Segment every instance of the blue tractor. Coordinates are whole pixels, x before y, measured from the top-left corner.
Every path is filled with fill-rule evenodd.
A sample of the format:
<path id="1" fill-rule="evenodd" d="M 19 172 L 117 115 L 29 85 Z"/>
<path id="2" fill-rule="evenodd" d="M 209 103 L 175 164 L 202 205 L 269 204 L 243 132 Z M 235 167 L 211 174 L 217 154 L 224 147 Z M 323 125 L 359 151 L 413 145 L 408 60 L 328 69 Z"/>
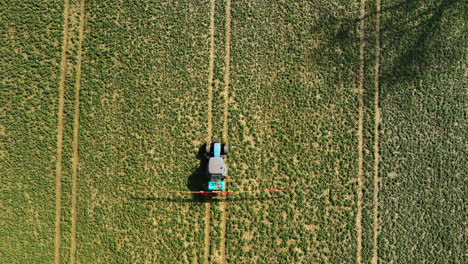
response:
<path id="1" fill-rule="evenodd" d="M 213 193 L 222 192 L 226 190 L 226 185 L 225 180 L 227 176 L 227 166 L 224 160 L 223 156 L 226 156 L 228 153 L 228 144 L 222 144 L 220 140 L 216 138 L 212 143 L 206 143 L 206 154 L 208 157 L 208 166 L 207 173 L 208 183 L 207 190 Z"/>

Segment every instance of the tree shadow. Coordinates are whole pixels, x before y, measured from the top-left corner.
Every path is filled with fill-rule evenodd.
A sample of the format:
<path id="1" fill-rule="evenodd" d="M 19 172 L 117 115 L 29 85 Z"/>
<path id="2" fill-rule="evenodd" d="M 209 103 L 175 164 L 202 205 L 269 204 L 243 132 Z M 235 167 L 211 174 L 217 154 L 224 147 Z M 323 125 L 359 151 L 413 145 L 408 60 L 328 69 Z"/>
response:
<path id="1" fill-rule="evenodd" d="M 404 81 L 414 80 L 420 78 L 422 72 L 429 66 L 442 61 L 456 61 L 454 54 L 437 54 L 433 48 L 442 45 L 440 39 L 445 38 L 444 25 L 448 23 L 448 16 L 457 9 L 463 10 L 463 1 L 457 0 L 443 0 L 428 6 L 424 2 L 417 0 L 401 0 L 382 7 L 380 11 L 372 10 L 366 5 L 366 15 L 362 18 L 358 14 L 351 17 L 349 13 L 340 13 L 330 9 L 316 7 L 321 10 L 321 16 L 317 23 L 311 27 L 311 31 L 324 36 L 322 43 L 316 47 L 309 55 L 309 60 L 314 62 L 325 71 L 333 74 L 334 78 L 330 82 L 344 83 L 347 79 L 342 73 L 352 71 L 357 75 L 359 64 L 359 47 L 360 43 L 359 34 L 360 21 L 365 20 L 365 36 L 366 48 L 365 53 L 366 61 L 369 65 L 374 63 L 372 56 L 366 52 L 369 48 L 373 48 L 375 44 L 375 26 L 377 15 L 381 14 L 380 37 L 382 53 L 391 57 L 391 61 L 387 59 L 381 68 L 381 83 L 387 83 L 391 85 Z"/>
<path id="2" fill-rule="evenodd" d="M 388 66 L 382 69 L 381 82 L 387 86 L 395 86 L 394 84 L 404 81 L 412 81 L 421 78 L 425 71 L 433 66 L 432 65 L 444 62 L 450 63 L 457 59 L 451 54 L 438 54 L 438 48 L 445 44 L 439 40 L 447 33 L 443 28 L 450 9 L 455 9 L 460 0 L 444 0 L 431 7 L 423 8 L 421 1 L 407 0 L 404 5 L 386 16 L 391 15 L 396 18 L 391 20 L 391 22 L 383 26 L 381 35 L 383 51 L 388 50 L 396 55 Z"/>

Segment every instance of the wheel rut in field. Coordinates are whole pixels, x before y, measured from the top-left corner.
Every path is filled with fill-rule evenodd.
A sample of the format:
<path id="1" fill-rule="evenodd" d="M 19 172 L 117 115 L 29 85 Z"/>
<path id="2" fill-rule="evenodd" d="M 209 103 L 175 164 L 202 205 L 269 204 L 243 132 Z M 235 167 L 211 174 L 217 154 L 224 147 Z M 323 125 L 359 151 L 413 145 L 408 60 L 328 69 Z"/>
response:
<path id="1" fill-rule="evenodd" d="M 211 258 L 210 257 L 210 246 L 211 234 L 210 236 L 211 230 L 211 201 L 207 201 L 209 202 L 206 202 L 205 213 L 205 249 L 204 257 L 205 259 L 205 263 L 210 263 Z"/>
<path id="2" fill-rule="evenodd" d="M 208 121 L 207 128 L 207 135 L 206 142 L 210 142 L 212 140 L 213 122 L 212 118 L 213 114 L 212 104 L 213 100 L 213 86 L 214 70 L 215 48 L 215 0 L 210 0 L 210 25 L 209 29 L 210 39 L 209 64 L 208 73 L 208 84 L 207 113 L 208 118 L 207 123 Z"/>
<path id="3" fill-rule="evenodd" d="M 229 141 L 229 124 L 228 120 L 229 108 L 229 96 L 230 78 L 230 74 L 231 46 L 231 0 L 226 0 L 225 39 L 225 70 L 224 81 L 225 85 L 224 90 L 224 98 L 223 133 L 223 140 L 226 145 Z M 227 264 L 226 240 L 227 222 L 227 215 L 228 197 L 226 197 L 224 202 L 220 203 L 221 214 L 221 243 L 220 247 L 221 255 L 221 261 L 223 264 Z M 226 190 L 228 190 L 228 181 L 226 181 Z"/>
<path id="4" fill-rule="evenodd" d="M 61 222 L 61 215 L 62 183 L 62 171 L 63 149 L 64 112 L 65 98 L 65 84 L 67 69 L 67 56 L 69 32 L 68 24 L 69 12 L 69 1 L 65 0 L 64 5 L 64 15 L 63 38 L 61 54 L 61 69 L 59 85 L 59 98 L 58 113 L 57 136 L 57 147 L 56 170 L 56 179 L 55 181 L 56 185 L 55 189 L 56 195 L 56 203 L 55 226 L 54 255 L 55 259 L 54 260 L 55 264 L 60 263 Z"/>
<path id="5" fill-rule="evenodd" d="M 77 231 L 77 189 L 79 161 L 79 136 L 80 94 L 82 70 L 82 48 L 84 36 L 85 12 L 85 0 L 80 0 L 80 8 L 79 31 L 78 49 L 76 71 L 75 94 L 75 110 L 74 114 L 73 145 L 72 168 L 72 206 L 71 211 L 72 215 L 71 224 L 71 238 L 70 257 L 70 261 L 72 264 L 76 263 Z"/>
<path id="6" fill-rule="evenodd" d="M 208 75 L 208 83 L 207 114 L 208 118 L 207 130 L 207 134 L 206 143 L 211 142 L 213 135 L 213 126 L 212 122 L 213 116 L 212 110 L 213 94 L 214 63 L 215 55 L 215 0 L 210 0 L 210 25 L 209 29 L 210 41 L 209 62 Z M 204 253 L 205 263 L 210 263 L 211 259 L 210 255 L 211 241 L 211 201 L 207 201 L 205 206 L 205 228 Z"/>
<path id="7" fill-rule="evenodd" d="M 379 145 L 379 125 L 381 121 L 381 117 L 379 105 L 379 98 L 380 86 L 379 81 L 381 48 L 380 43 L 380 34 L 381 12 L 381 0 L 376 0 L 376 33 L 375 50 L 376 54 L 375 63 L 375 75 L 374 84 L 375 88 L 374 103 L 374 111 L 375 115 L 374 122 L 374 175 L 373 181 L 374 185 L 373 202 L 373 245 L 374 243 L 373 251 L 372 264 L 378 264 L 378 238 L 379 230 L 378 215 L 379 201 L 378 197 L 379 193 L 379 164 L 380 160 Z"/>
<path id="8" fill-rule="evenodd" d="M 365 50 L 365 40 L 364 29 L 365 23 L 364 21 L 366 12 L 365 11 L 366 0 L 361 0 L 360 9 L 360 23 L 359 28 L 360 50 L 359 58 L 360 62 L 358 92 L 359 109 L 358 124 L 358 172 L 357 179 L 358 183 L 357 190 L 357 203 L 356 226 L 357 247 L 356 262 L 358 264 L 362 263 L 362 207 L 363 201 L 364 167 L 364 154 L 363 150 L 364 142 L 363 144 L 364 136 L 363 138 L 364 118 L 364 77 L 365 58 L 364 54 Z"/>

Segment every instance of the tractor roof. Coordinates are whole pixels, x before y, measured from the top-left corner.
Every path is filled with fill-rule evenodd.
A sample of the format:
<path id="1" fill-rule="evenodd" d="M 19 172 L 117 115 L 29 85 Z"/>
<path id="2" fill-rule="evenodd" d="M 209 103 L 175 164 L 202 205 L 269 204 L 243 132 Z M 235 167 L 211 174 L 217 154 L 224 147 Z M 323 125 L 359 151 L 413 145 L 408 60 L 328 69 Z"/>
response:
<path id="1" fill-rule="evenodd" d="M 227 174 L 227 167 L 222 157 L 211 157 L 209 160 L 208 167 L 209 173 L 212 174 L 220 174 L 224 176 L 228 175 Z"/>

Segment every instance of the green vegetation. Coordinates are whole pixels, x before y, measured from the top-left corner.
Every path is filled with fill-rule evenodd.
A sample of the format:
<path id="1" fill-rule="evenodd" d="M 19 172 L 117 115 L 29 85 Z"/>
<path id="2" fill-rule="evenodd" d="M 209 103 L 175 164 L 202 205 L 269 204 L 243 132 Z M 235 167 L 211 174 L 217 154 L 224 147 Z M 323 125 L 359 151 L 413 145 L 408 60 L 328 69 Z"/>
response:
<path id="1" fill-rule="evenodd" d="M 463 1 L 394 1 L 383 4 L 382 25 L 382 46 L 381 103 L 383 119 L 382 150 L 381 220 L 382 226 L 380 245 L 382 262 L 409 263 L 464 263 L 466 248 L 465 236 L 466 222 L 465 198 L 467 189 L 465 181 L 468 161 L 466 138 L 467 118 L 466 66 L 466 9 Z"/>
<path id="2" fill-rule="evenodd" d="M 84 50 L 80 144 L 78 248 L 77 258 L 84 263 L 106 262 L 110 263 L 125 262 L 181 263 L 196 259 L 203 260 L 203 220 L 204 206 L 183 196 L 168 196 L 169 200 L 136 193 L 136 190 L 186 190 L 189 176 L 196 171 L 198 164 L 196 154 L 205 137 L 206 130 L 206 90 L 209 41 L 207 36 L 209 21 L 209 4 L 200 5 L 193 3 L 176 3 L 170 1 L 161 5 L 139 4 L 126 2 L 112 3 L 95 2 L 88 4 L 86 35 Z"/>
<path id="3" fill-rule="evenodd" d="M 60 76 L 60 53 L 61 49 L 63 4 L 59 1 L 21 1 L 2 1 L 0 5 L 0 75 L 2 79 L 0 86 L 0 238 L 0 263 L 50 263 L 54 254 L 55 183 L 55 177 L 57 134 L 57 113 L 58 91 L 57 86 Z"/>
<path id="4" fill-rule="evenodd" d="M 351 263 L 355 261 L 356 242 L 355 221 L 357 154 L 357 78 L 356 73 L 359 68 L 359 40 L 356 34 L 348 30 L 359 13 L 352 1 L 340 1 L 338 5 L 342 9 L 335 9 L 329 2 L 296 4 L 265 1 L 249 3 L 233 2 L 232 63 L 232 97 L 234 102 L 230 106 L 230 140 L 232 147 L 230 158 L 231 190 L 298 188 L 296 192 L 271 198 L 230 203 L 227 240 L 229 260 L 239 263 L 317 263 L 329 261 L 333 263 Z"/>
<path id="5" fill-rule="evenodd" d="M 206 252 L 211 263 L 223 263 L 224 252 L 228 263 L 355 263 L 360 256 L 362 263 L 372 263 L 376 247 L 380 263 L 463 263 L 465 250 L 464 173 L 467 169 L 466 118 L 467 114 L 465 13 L 462 0 L 420 1 L 412 0 L 382 1 L 379 13 L 378 0 L 357 1 L 233 1 L 231 9 L 231 36 L 230 69 L 226 69 L 226 1 L 215 1 L 215 38 L 213 79 L 209 81 L 210 31 L 210 2 L 164 1 L 154 4 L 143 1 L 86 1 L 84 32 L 80 27 L 80 0 L 70 0 L 69 15 L 65 24 L 63 1 L 9 1 L 0 3 L 0 75 L 0 259 L 0 263 L 51 263 L 57 250 L 59 262 L 96 263 L 205 263 Z M 137 192 L 141 190 L 198 190 L 201 173 L 199 151 L 209 134 L 222 138 L 224 134 L 226 73 L 230 73 L 228 110 L 229 190 L 297 189 L 290 193 L 237 194 L 212 202 L 208 216 L 206 203 L 192 195 L 154 195 Z M 58 125 L 63 131 L 61 194 L 60 222 L 56 222 L 56 172 L 58 159 Z M 77 82 L 80 78 L 79 156 L 73 154 Z M 374 222 L 375 197 L 374 178 L 376 146 L 380 155 L 379 172 L 378 223 Z M 73 161 L 80 160 L 77 178 L 77 219 L 72 218 Z M 64 87 L 63 124 L 58 124 L 61 71 Z M 359 202 L 358 165 L 362 164 L 362 198 Z M 212 111 L 208 112 L 208 83 L 212 83 Z M 72 255 L 74 236 L 73 223 L 77 223 L 76 257 Z M 56 223 L 60 224 L 59 247 L 54 249 Z M 359 110 L 363 111 L 362 136 L 358 130 Z M 209 252 L 205 251 L 205 230 L 209 232 Z M 65 28 L 66 57 L 61 56 Z M 375 128 L 378 112 L 381 116 L 377 135 Z M 378 245 L 374 243 L 375 230 L 379 230 Z M 79 45 L 80 32 L 84 33 L 83 47 Z M 357 146 L 361 139 L 363 148 L 361 155 Z M 81 70 L 78 54 L 83 51 Z"/>

